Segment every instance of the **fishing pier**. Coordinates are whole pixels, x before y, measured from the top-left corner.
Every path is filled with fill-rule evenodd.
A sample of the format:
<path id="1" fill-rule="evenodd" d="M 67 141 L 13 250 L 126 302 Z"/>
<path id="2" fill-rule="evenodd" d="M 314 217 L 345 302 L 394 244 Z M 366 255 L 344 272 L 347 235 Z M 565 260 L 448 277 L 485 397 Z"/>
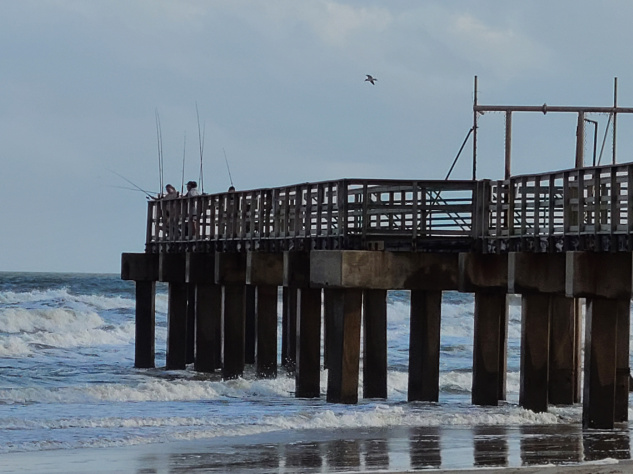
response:
<path id="1" fill-rule="evenodd" d="M 221 371 L 224 380 L 243 376 L 245 364 L 253 364 L 258 377 L 276 377 L 280 365 L 295 375 L 297 397 L 320 397 L 320 369 L 328 368 L 327 402 L 354 403 L 358 402 L 360 361 L 362 356 L 363 398 L 387 398 L 387 290 L 411 291 L 408 401 L 438 401 L 439 390 L 440 334 L 442 291 L 474 293 L 474 327 L 472 404 L 495 405 L 505 398 L 508 294 L 521 294 L 520 406 L 541 413 L 551 405 L 582 403 L 584 427 L 608 429 L 628 419 L 630 310 L 633 244 L 633 163 L 585 167 L 579 139 L 575 168 L 543 174 L 510 176 L 509 134 L 506 141 L 506 179 L 498 180 L 477 179 L 458 181 L 347 179 L 148 202 L 146 252 L 122 254 L 122 279 L 136 281 L 136 368 L 154 368 L 155 342 L 155 282 L 168 282 L 167 369 L 184 369 L 188 363 L 201 372 Z M 559 110 L 578 114 L 580 127 L 590 106 Z M 278 300 L 281 293 L 282 334 L 278 334 Z M 607 110 L 612 114 L 633 112 L 615 105 Z M 478 112 L 488 109 L 475 101 L 475 133 Z M 508 119 L 519 108 L 504 108 Z"/>

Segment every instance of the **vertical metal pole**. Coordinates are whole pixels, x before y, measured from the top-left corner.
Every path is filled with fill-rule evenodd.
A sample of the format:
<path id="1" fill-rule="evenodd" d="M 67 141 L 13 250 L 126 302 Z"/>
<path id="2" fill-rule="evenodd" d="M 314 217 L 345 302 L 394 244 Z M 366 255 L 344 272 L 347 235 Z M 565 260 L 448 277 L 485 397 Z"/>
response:
<path id="1" fill-rule="evenodd" d="M 477 96 L 478 92 L 477 91 L 478 87 L 477 82 L 477 75 L 474 78 L 474 97 L 473 120 L 473 166 L 472 179 L 476 180 L 477 154 L 477 130 L 478 112 L 474 109 L 477 105 L 478 101 Z"/>
<path id="2" fill-rule="evenodd" d="M 616 164 L 617 159 L 616 158 L 616 148 L 617 126 L 617 115 L 616 111 L 617 105 L 617 76 L 614 79 L 614 100 L 613 123 L 613 132 L 612 155 L 612 164 Z"/>
<path id="3" fill-rule="evenodd" d="M 594 121 L 594 132 L 593 151 L 593 166 L 596 166 L 597 143 L 597 137 L 598 125 L 597 121 Z"/>
<path id="4" fill-rule="evenodd" d="M 576 151 L 576 158 L 575 167 L 578 169 L 584 167 L 584 135 L 585 137 L 584 126 L 585 121 L 584 118 L 584 111 L 580 111 L 578 114 L 577 132 Z"/>
<path id="5" fill-rule="evenodd" d="M 506 111 L 506 115 L 505 117 L 506 121 L 505 126 L 505 180 L 509 179 L 511 175 L 511 151 L 512 129 L 512 111 Z"/>

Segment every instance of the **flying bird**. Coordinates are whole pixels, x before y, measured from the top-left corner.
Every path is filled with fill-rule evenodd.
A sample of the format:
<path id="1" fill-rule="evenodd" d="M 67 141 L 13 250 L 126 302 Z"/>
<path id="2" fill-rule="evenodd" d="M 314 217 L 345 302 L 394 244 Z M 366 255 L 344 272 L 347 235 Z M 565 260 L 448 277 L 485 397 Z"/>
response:
<path id="1" fill-rule="evenodd" d="M 375 85 L 375 81 L 379 80 L 378 79 L 373 77 L 370 75 L 366 75 L 366 77 L 365 81 L 369 81 L 372 85 Z"/>

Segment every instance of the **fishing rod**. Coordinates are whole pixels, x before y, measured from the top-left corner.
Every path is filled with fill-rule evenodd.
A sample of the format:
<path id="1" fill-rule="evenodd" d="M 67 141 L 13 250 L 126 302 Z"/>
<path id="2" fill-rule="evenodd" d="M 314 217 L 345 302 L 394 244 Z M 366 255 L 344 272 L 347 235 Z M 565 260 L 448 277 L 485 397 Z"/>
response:
<path id="1" fill-rule="evenodd" d="M 233 182 L 229 165 L 226 153 L 224 147 L 223 150 L 228 173 L 229 175 L 231 187 L 235 187 L 234 186 Z"/>
<path id="2" fill-rule="evenodd" d="M 149 198 L 154 200 L 154 196 L 144 189 L 137 185 L 133 182 L 124 176 L 117 172 L 113 170 L 108 170 L 121 178 L 131 185 L 137 190 L 142 192 Z"/>
<path id="3" fill-rule="evenodd" d="M 183 155 L 182 166 L 181 191 L 181 195 L 185 194 L 184 193 L 184 183 L 185 165 L 186 145 L 186 130 L 184 134 Z"/>
<path id="4" fill-rule="evenodd" d="M 160 121 L 160 117 L 157 108 L 155 111 L 156 128 L 157 134 L 158 157 L 159 175 L 159 181 L 160 189 L 163 190 L 163 158 L 162 135 L 162 129 Z"/>
<path id="5" fill-rule="evenodd" d="M 119 189 L 134 191 L 141 191 L 141 190 L 136 188 L 127 186 L 109 185 L 104 185 L 104 186 L 112 188 Z M 154 194 L 158 194 L 151 191 L 147 191 L 153 195 Z"/>
<path id="6" fill-rule="evenodd" d="M 199 113 L 197 102 L 196 103 L 196 110 L 198 129 L 199 142 L 200 154 L 200 163 L 199 180 L 202 194 L 204 193 L 203 172 L 203 157 L 204 141 L 204 137 L 206 129 L 206 123 L 203 127 L 203 129 L 201 133 Z"/>

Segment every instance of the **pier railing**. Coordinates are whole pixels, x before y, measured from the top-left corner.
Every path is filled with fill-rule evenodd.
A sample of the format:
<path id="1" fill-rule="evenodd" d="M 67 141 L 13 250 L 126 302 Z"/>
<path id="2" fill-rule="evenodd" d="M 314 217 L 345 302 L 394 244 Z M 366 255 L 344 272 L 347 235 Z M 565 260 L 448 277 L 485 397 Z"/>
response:
<path id="1" fill-rule="evenodd" d="M 476 200 L 482 183 L 470 181 L 429 181 L 345 179 L 336 181 L 299 184 L 285 187 L 206 195 L 190 198 L 163 199 L 149 202 L 146 247 L 148 252 L 260 250 L 277 251 L 297 249 L 372 249 L 415 250 L 452 248 L 464 250 L 470 249 L 481 224 L 486 203 Z"/>
<path id="2" fill-rule="evenodd" d="M 261 250 L 266 251 L 328 249 L 353 249 L 423 251 L 480 251 L 490 253 L 513 251 L 557 252 L 572 250 L 633 251 L 633 163 L 519 176 L 497 181 L 431 181 L 348 179 L 185 198 L 155 200 L 149 203 L 146 248 L 148 252 Z"/>
<path id="3" fill-rule="evenodd" d="M 551 252 L 571 250 L 589 250 L 602 251 L 631 250 L 631 236 L 633 229 L 633 163 L 566 170 L 557 172 L 513 177 L 507 180 L 491 182 L 484 229 L 480 237 L 484 240 L 483 250 L 490 252 L 517 251 L 541 251 Z"/>

